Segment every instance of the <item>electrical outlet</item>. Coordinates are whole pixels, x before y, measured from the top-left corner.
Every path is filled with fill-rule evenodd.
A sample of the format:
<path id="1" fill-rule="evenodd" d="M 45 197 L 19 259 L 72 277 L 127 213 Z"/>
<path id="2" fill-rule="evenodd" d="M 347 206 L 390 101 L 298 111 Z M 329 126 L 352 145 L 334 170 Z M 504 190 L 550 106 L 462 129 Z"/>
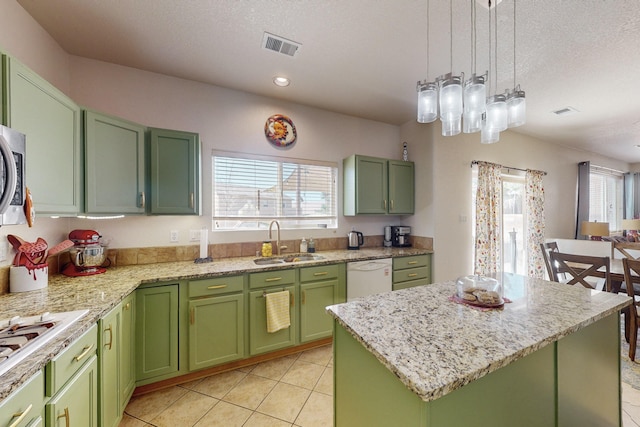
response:
<path id="1" fill-rule="evenodd" d="M 177 243 L 179 240 L 179 234 L 177 230 L 171 230 L 170 233 L 170 242 L 175 243 Z"/>
<path id="2" fill-rule="evenodd" d="M 201 233 L 201 231 L 199 230 L 190 230 L 190 241 L 194 242 L 199 241 L 200 241 Z"/>

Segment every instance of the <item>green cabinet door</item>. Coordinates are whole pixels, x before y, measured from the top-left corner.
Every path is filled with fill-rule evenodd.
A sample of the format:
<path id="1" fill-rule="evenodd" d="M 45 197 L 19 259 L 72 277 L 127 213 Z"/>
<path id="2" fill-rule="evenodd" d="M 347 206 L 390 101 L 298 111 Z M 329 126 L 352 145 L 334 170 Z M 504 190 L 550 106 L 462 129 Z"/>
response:
<path id="1" fill-rule="evenodd" d="M 249 293 L 249 341 L 250 355 L 254 355 L 264 353 L 291 346 L 296 344 L 296 331 L 297 318 L 296 314 L 297 310 L 296 305 L 295 291 L 296 287 L 293 285 L 284 287 L 270 288 L 262 290 L 253 291 Z M 290 314 L 291 326 L 273 333 L 267 332 L 266 308 L 266 301 L 265 294 L 271 292 L 277 292 L 283 290 L 288 290 L 290 294 Z"/>
<path id="2" fill-rule="evenodd" d="M 98 322 L 98 362 L 99 368 L 98 385 L 99 407 L 98 413 L 101 427 L 117 427 L 121 418 L 121 406 L 119 400 L 120 396 L 119 387 L 119 366 L 120 344 L 119 335 L 121 319 L 121 308 L 119 304 Z"/>
<path id="3" fill-rule="evenodd" d="M 63 426 L 74 427 L 98 427 L 97 390 L 98 375 L 97 358 L 94 354 L 82 367 L 45 406 L 45 425 L 51 427 Z"/>
<path id="4" fill-rule="evenodd" d="M 145 127 L 131 122 L 90 111 L 85 111 L 84 115 L 85 151 L 85 196 L 87 213 L 108 214 L 145 214 Z"/>
<path id="5" fill-rule="evenodd" d="M 300 330 L 302 343 L 332 336 L 333 326 L 333 319 L 325 310 L 326 307 L 335 303 L 338 296 L 338 279 L 304 284 L 300 284 Z"/>
<path id="6" fill-rule="evenodd" d="M 161 129 L 150 129 L 150 186 L 151 198 L 150 213 L 176 215 L 180 214 L 195 215 L 200 214 L 200 147 L 198 134 L 186 132 Z"/>
<path id="7" fill-rule="evenodd" d="M 136 377 L 137 381 L 178 372 L 178 284 L 172 284 L 136 289 Z"/>
<path id="8" fill-rule="evenodd" d="M 44 405 L 44 376 L 41 370 L 37 373 L 0 403 L 0 426 L 6 426 L 27 427 L 41 425 L 42 418 Z"/>
<path id="9" fill-rule="evenodd" d="M 81 110 L 72 100 L 45 80 L 11 57 L 3 56 L 4 82 L 3 107 L 3 123 L 26 135 L 26 184 L 32 194 L 36 212 L 42 214 L 76 215 L 82 211 L 82 183 Z"/>
<path id="10" fill-rule="evenodd" d="M 135 388 L 136 375 L 135 368 L 135 348 L 136 344 L 135 327 L 135 299 L 136 293 L 134 291 L 122 301 L 120 340 L 120 363 L 119 368 L 120 384 L 120 395 L 119 399 L 120 405 L 120 411 L 123 412 Z"/>
<path id="11" fill-rule="evenodd" d="M 195 370 L 239 359 L 244 357 L 244 295 L 241 293 L 193 300 L 189 302 L 189 370 Z"/>
<path id="12" fill-rule="evenodd" d="M 414 172 L 414 163 L 412 162 L 389 160 L 388 167 L 389 204 L 388 209 L 389 214 L 414 214 L 414 204 L 415 192 L 414 187 L 415 183 Z"/>

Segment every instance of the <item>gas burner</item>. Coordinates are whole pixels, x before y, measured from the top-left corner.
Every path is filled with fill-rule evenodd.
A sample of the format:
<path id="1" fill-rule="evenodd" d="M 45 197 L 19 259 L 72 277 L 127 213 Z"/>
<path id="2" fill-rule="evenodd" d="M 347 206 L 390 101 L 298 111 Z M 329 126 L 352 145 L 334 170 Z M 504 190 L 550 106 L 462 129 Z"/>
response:
<path id="1" fill-rule="evenodd" d="M 0 321 L 0 376 L 6 372 L 28 356 L 37 350 L 86 314 L 89 310 L 78 310 L 68 312 L 52 313 L 46 312 L 39 315 L 26 317 L 16 316 L 10 319 Z"/>

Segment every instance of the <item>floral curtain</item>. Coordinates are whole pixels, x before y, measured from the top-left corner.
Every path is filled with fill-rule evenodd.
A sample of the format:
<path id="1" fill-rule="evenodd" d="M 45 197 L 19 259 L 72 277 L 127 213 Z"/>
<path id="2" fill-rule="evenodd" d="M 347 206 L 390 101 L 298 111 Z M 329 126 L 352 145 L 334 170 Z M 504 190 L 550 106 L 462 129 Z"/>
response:
<path id="1" fill-rule="evenodd" d="M 474 268 L 475 274 L 483 275 L 502 270 L 501 257 L 501 222 L 502 198 L 501 165 L 484 162 L 478 162 L 478 182 L 476 196 L 476 231 L 475 254 L 475 264 Z"/>
<path id="2" fill-rule="evenodd" d="M 543 172 L 531 170 L 527 170 L 525 177 L 525 207 L 527 232 L 526 237 L 528 265 L 528 277 L 544 278 L 544 261 L 542 253 L 540 249 L 540 244 L 544 243 L 545 227 L 544 204 Z"/>

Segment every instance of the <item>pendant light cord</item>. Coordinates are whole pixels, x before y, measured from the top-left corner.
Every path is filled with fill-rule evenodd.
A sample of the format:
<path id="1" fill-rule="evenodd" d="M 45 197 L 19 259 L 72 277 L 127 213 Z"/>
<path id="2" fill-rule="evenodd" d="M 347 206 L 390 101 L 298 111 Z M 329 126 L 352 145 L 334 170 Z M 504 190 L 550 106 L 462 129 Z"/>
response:
<path id="1" fill-rule="evenodd" d="M 475 6 L 476 0 L 470 0 L 471 4 L 471 25 L 472 33 L 471 42 L 472 62 L 471 67 L 472 65 L 472 74 L 475 75 L 477 66 L 477 42 L 476 19 L 476 10 Z"/>
<path id="2" fill-rule="evenodd" d="M 429 35 L 430 31 L 430 16 L 429 11 L 430 7 L 429 0 L 427 0 L 427 10 L 426 14 L 427 20 L 427 58 L 426 62 L 427 66 L 427 71 L 426 76 L 427 82 L 429 79 L 429 61 L 430 39 Z"/>
<path id="3" fill-rule="evenodd" d="M 453 21 L 452 14 L 452 1 L 454 0 L 450 0 L 450 70 L 453 75 L 453 41 L 452 30 L 453 26 L 452 21 Z"/>
<path id="4" fill-rule="evenodd" d="M 513 41 L 513 66 L 514 86 L 514 91 L 515 91 L 517 79 L 516 78 L 516 5 L 517 1 L 515 0 L 514 1 L 513 12 L 514 16 L 513 21 L 514 34 Z"/>
<path id="5" fill-rule="evenodd" d="M 495 58 L 495 80 L 494 93 L 498 94 L 497 93 L 498 89 L 498 31 L 497 26 L 498 28 L 497 9 L 497 2 L 494 8 L 494 16 L 495 24 L 494 28 L 495 34 L 495 40 L 494 38 L 495 46 L 494 52 Z"/>
<path id="6" fill-rule="evenodd" d="M 487 80 L 488 86 L 487 94 L 491 95 L 491 74 L 492 70 L 491 51 L 491 40 L 492 36 L 491 27 L 491 0 L 488 0 L 488 9 L 489 15 L 488 24 L 489 32 L 488 55 L 489 63 L 488 72 L 488 76 Z"/>

